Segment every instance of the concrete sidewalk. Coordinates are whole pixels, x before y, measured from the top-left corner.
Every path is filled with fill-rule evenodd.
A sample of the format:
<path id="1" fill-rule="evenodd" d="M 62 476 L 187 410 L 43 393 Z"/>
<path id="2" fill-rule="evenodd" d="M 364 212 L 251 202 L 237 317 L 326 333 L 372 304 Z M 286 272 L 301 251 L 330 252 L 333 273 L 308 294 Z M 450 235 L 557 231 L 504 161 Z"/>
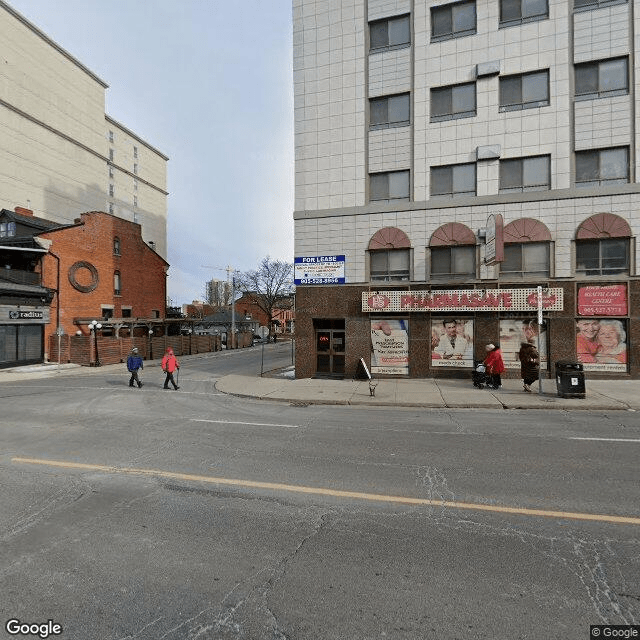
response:
<path id="1" fill-rule="evenodd" d="M 216 380 L 216 389 L 220 392 L 236 396 L 298 404 L 335 404 L 356 406 L 450 408 L 521 409 L 602 410 L 640 410 L 640 380 L 592 380 L 586 379 L 586 399 L 567 399 L 558 397 L 554 379 L 543 379 L 543 394 L 538 394 L 538 386 L 534 385 L 532 393 L 523 392 L 521 380 L 504 379 L 501 390 L 475 389 L 470 379 L 389 379 L 375 380 L 375 397 L 369 394 L 369 381 L 313 379 L 296 379 L 284 377 L 266 377 L 242 375 L 228 375 Z M 123 364 L 108 365 L 94 368 L 68 364 L 44 364 L 0 370 L 0 382 L 19 382 L 55 376 L 93 375 L 126 375 Z M 183 389 L 188 387 L 188 360 L 201 356 L 183 356 Z M 144 362 L 146 368 L 160 367 L 160 360 Z"/>
<path id="2" fill-rule="evenodd" d="M 522 409 L 599 410 L 640 410 L 640 381 L 630 380 L 586 380 L 586 399 L 558 398 L 555 379 L 543 379 L 543 394 L 538 394 L 538 386 L 534 385 L 532 393 L 524 392 L 521 380 L 503 379 L 503 387 L 499 390 L 478 389 L 473 387 L 471 380 L 429 379 L 388 379 L 376 380 L 375 396 L 370 396 L 369 381 L 343 380 L 267 378 L 236 375 L 228 375 L 218 380 L 215 387 L 218 391 L 236 396 L 303 404 L 334 404 L 364 406 L 451 408 Z"/>

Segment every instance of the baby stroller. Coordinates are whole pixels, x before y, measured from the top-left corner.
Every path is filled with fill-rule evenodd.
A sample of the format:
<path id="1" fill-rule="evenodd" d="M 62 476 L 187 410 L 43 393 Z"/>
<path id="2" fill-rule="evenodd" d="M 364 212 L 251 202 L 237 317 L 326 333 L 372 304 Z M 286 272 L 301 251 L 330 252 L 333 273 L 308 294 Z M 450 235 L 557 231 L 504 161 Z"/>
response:
<path id="1" fill-rule="evenodd" d="M 473 386 L 479 389 L 483 389 L 485 385 L 489 383 L 489 378 L 486 372 L 486 366 L 482 362 L 478 362 L 474 364 L 474 369 L 472 374 Z"/>

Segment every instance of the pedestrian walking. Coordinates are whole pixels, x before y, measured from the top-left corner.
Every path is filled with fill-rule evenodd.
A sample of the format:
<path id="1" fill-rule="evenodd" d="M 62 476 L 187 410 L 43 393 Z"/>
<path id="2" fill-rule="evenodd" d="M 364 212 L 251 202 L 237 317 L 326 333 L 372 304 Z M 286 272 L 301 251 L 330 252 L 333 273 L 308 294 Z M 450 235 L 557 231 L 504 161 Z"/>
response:
<path id="1" fill-rule="evenodd" d="M 144 368 L 143 361 L 139 353 L 137 348 L 133 348 L 130 353 L 127 359 L 127 368 L 131 375 L 128 386 L 133 387 L 135 382 L 140 389 L 143 385 L 139 378 L 138 371 Z"/>
<path id="2" fill-rule="evenodd" d="M 505 370 L 504 363 L 500 347 L 491 343 L 486 345 L 487 356 L 484 361 L 488 378 L 487 388 L 497 389 L 501 387 L 501 375 Z"/>
<path id="3" fill-rule="evenodd" d="M 171 347 L 168 347 L 161 363 L 162 369 L 166 374 L 164 385 L 163 389 L 168 389 L 170 382 L 176 391 L 180 388 L 177 384 L 173 376 L 174 372 L 179 371 L 180 367 L 178 362 Z"/>
<path id="4" fill-rule="evenodd" d="M 521 365 L 521 375 L 523 379 L 523 389 L 527 392 L 532 392 L 531 384 L 539 379 L 540 359 L 539 353 L 536 347 L 532 344 L 527 342 L 522 342 L 518 355 Z"/>

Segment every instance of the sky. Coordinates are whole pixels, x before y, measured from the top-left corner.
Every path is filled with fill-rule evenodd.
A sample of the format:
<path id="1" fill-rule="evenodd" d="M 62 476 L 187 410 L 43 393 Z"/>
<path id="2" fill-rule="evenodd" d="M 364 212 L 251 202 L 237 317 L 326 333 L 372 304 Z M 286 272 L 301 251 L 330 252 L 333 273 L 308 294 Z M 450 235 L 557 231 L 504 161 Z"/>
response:
<path id="1" fill-rule="evenodd" d="M 105 113 L 170 158 L 167 167 L 168 192 L 168 296 L 173 306 L 204 298 L 205 282 L 213 278 L 226 280 L 228 266 L 240 271 L 255 269 L 264 256 L 293 262 L 293 197 L 294 163 L 292 59 L 292 12 L 290 0 L 7 0 L 10 5 L 110 86 L 106 91 Z"/>

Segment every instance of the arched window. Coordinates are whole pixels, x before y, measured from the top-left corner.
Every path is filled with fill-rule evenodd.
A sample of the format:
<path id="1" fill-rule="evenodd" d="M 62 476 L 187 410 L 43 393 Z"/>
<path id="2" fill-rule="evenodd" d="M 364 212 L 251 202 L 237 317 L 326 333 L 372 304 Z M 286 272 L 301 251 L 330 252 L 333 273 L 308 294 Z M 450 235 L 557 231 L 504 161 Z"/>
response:
<path id="1" fill-rule="evenodd" d="M 550 250 L 552 237 L 547 227 L 538 220 L 530 218 L 521 218 L 506 225 L 503 232 L 504 244 L 504 259 L 500 267 L 500 278 L 531 278 L 535 279 L 546 278 L 550 277 L 550 267 L 551 259 Z"/>
<path id="2" fill-rule="evenodd" d="M 370 281 L 410 280 L 411 244 L 407 235 L 399 229 L 394 227 L 388 227 L 380 230 L 371 238 L 368 248 L 370 273 Z"/>
<path id="3" fill-rule="evenodd" d="M 576 234 L 576 274 L 590 276 L 628 274 L 630 269 L 630 245 L 631 229 L 628 223 L 621 217 L 610 213 L 600 213 L 592 216 L 583 222 L 579 227 Z"/>
<path id="4" fill-rule="evenodd" d="M 121 295 L 121 276 L 119 271 L 114 272 L 114 295 Z"/>
<path id="5" fill-rule="evenodd" d="M 476 275 L 476 240 L 475 235 L 471 229 L 460 223 L 448 223 L 438 228 L 433 234 L 430 241 L 431 267 L 431 279 L 474 279 Z"/>
<path id="6" fill-rule="evenodd" d="M 113 251 L 114 255 L 121 255 L 121 245 L 119 237 L 114 237 L 113 246 Z"/>

